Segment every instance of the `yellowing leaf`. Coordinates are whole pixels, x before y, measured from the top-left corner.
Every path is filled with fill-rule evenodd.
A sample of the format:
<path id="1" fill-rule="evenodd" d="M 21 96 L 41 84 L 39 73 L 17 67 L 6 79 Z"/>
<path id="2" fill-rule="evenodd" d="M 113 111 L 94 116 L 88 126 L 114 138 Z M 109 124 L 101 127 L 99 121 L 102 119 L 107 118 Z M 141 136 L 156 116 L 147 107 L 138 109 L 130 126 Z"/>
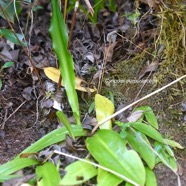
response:
<path id="1" fill-rule="evenodd" d="M 58 83 L 60 75 L 60 70 L 56 68 L 52 67 L 46 67 L 45 69 L 44 67 L 44 72 L 47 77 L 53 81 L 57 83 Z M 75 89 L 83 92 L 94 92 L 97 90 L 95 89 L 90 88 L 86 87 L 83 87 L 82 84 L 89 84 L 86 81 L 78 77 L 75 77 Z M 64 86 L 63 83 L 63 81 L 61 81 L 61 85 Z"/>
<path id="2" fill-rule="evenodd" d="M 111 115 L 114 113 L 114 106 L 112 102 L 108 99 L 106 97 L 99 95 L 101 94 L 96 94 L 95 98 L 95 102 L 96 116 L 98 122 L 102 121 L 102 120 Z M 102 129 L 111 129 L 112 127 L 112 121 L 110 120 L 106 122 L 99 126 Z"/>

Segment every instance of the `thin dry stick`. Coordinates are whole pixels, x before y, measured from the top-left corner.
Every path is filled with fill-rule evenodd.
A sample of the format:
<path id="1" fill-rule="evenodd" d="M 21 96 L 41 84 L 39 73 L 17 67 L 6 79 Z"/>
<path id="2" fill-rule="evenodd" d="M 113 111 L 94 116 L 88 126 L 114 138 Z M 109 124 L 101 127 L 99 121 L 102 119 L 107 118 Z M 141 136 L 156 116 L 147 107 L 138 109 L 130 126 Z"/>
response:
<path id="1" fill-rule="evenodd" d="M 94 14 L 94 10 L 91 5 L 89 1 L 90 0 L 84 0 L 86 5 L 87 5 L 89 13 L 93 16 Z"/>
<path id="2" fill-rule="evenodd" d="M 74 27 L 75 24 L 77 11 L 79 7 L 79 0 L 77 0 L 75 4 L 74 11 L 72 19 L 72 21 L 69 34 L 68 45 L 68 49 L 69 49 L 71 42 L 72 35 Z"/>
<path id="3" fill-rule="evenodd" d="M 135 101 L 129 105 L 123 108 L 117 112 L 111 115 L 103 120 L 99 122 L 98 123 L 93 129 L 91 133 L 93 134 L 99 126 L 106 122 L 107 121 L 113 118 L 126 110 L 136 104 L 156 94 L 169 87 L 185 78 L 186 78 L 186 74 L 184 75 L 170 83 L 157 90 L 156 90 L 153 92 L 147 95 L 136 101 Z"/>
<path id="4" fill-rule="evenodd" d="M 4 128 L 4 126 L 7 121 L 21 108 L 26 102 L 26 100 L 18 106 L 13 113 L 9 115 L 3 123 L 1 127 L 3 130 Z"/>
<path id="5" fill-rule="evenodd" d="M 54 153 L 65 156 L 65 157 L 69 157 L 83 162 L 90 164 L 96 167 L 100 168 L 113 174 L 132 184 L 135 186 L 141 186 L 139 185 L 126 177 L 125 176 L 118 173 L 112 170 L 98 164 L 92 162 L 85 159 L 82 159 L 78 157 L 68 154 L 55 150 L 54 149 Z"/>
<path id="6" fill-rule="evenodd" d="M 67 8 L 68 0 L 65 0 L 64 5 L 64 12 L 63 17 L 64 15 L 64 20 L 66 23 L 66 16 Z M 61 4 L 61 1 L 60 2 Z M 60 7 L 61 7 L 61 6 L 60 5 Z"/>

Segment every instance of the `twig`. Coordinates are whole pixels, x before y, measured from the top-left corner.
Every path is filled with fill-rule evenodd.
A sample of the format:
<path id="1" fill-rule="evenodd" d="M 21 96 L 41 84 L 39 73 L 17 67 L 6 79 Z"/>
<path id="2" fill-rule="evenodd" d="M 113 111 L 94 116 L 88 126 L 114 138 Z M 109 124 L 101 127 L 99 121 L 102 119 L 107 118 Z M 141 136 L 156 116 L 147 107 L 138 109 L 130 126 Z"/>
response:
<path id="1" fill-rule="evenodd" d="M 94 11 L 89 1 L 90 0 L 84 0 L 86 5 L 87 5 L 89 13 L 93 16 L 94 15 Z"/>
<path id="2" fill-rule="evenodd" d="M 4 121 L 1 127 L 1 129 L 4 129 L 5 123 L 18 111 L 26 102 L 26 100 L 18 106 L 13 113 L 8 116 Z"/>

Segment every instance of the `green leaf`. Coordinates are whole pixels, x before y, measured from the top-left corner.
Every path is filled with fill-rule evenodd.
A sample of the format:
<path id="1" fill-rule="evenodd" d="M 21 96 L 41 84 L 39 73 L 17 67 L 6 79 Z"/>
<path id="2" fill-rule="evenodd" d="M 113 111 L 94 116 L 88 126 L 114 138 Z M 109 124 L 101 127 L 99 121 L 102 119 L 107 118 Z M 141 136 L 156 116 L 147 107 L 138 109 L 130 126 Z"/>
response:
<path id="1" fill-rule="evenodd" d="M 153 169 L 155 165 L 155 155 L 153 151 L 150 143 L 146 137 L 145 135 L 140 132 L 134 130 L 128 129 L 126 138 L 129 142 L 129 143 L 133 148 L 134 150 L 138 152 L 143 159 L 151 169 Z"/>
<path id="2" fill-rule="evenodd" d="M 93 111 L 95 107 L 95 102 L 92 102 L 88 110 L 88 112 L 90 115 Z"/>
<path id="3" fill-rule="evenodd" d="M 16 159 L 15 159 L 0 166 L 0 179 L 1 181 L 5 181 L 9 175 L 17 171 L 26 167 L 27 167 L 38 164 L 39 163 L 38 161 L 34 159 L 24 158 L 18 158 Z"/>
<path id="4" fill-rule="evenodd" d="M 6 62 L 1 68 L 3 69 L 8 68 L 14 65 L 14 62 L 10 61 L 11 62 Z"/>
<path id="5" fill-rule="evenodd" d="M 75 139 L 71 124 L 70 123 L 66 116 L 65 115 L 62 111 L 57 111 L 56 114 L 60 121 L 61 122 L 62 122 L 67 129 L 70 135 L 73 139 Z"/>
<path id="6" fill-rule="evenodd" d="M 62 179 L 60 183 L 60 185 L 69 185 L 67 186 L 73 185 L 77 185 L 81 184 L 97 175 L 97 169 L 92 165 L 88 163 L 81 161 L 77 161 L 73 163 L 72 163 L 65 168 L 66 174 Z"/>
<path id="7" fill-rule="evenodd" d="M 140 158 L 136 152 L 132 150 L 127 150 L 126 145 L 126 141 L 121 138 L 119 134 L 115 132 L 110 130 L 106 130 L 102 129 L 103 130 L 98 131 L 94 136 L 87 139 L 86 141 L 86 145 L 88 149 L 91 154 L 99 164 L 116 172 L 124 176 L 125 180 L 135 185 L 144 185 L 145 179 L 145 170 L 142 162 Z"/>
<path id="8" fill-rule="evenodd" d="M 155 140 L 160 141 L 158 142 L 164 143 L 164 141 L 161 135 L 157 130 L 150 126 L 143 123 L 137 122 L 136 122 L 131 125 L 131 126 L 136 129 L 150 137 L 154 139 Z"/>
<path id="9" fill-rule="evenodd" d="M 22 176 L 18 175 L 14 174 L 15 175 L 0 175 L 0 183 L 2 183 L 6 181 L 14 178 L 18 178 Z"/>
<path id="10" fill-rule="evenodd" d="M 99 11 L 104 8 L 104 1 L 96 0 L 94 0 L 95 5 L 94 8 L 94 14 L 92 18 L 93 18 L 93 22 L 94 24 L 97 23 L 98 15 Z"/>
<path id="11" fill-rule="evenodd" d="M 1 5 L 5 12 L 10 22 L 14 23 L 15 10 L 14 9 L 14 2 L 11 0 L 1 0 Z M 5 17 L 2 11 L 1 10 L 0 8 L 0 14 L 5 20 Z"/>
<path id="12" fill-rule="evenodd" d="M 2 80 L 0 78 L 0 91 L 2 87 Z"/>
<path id="13" fill-rule="evenodd" d="M 169 146 L 181 149 L 183 149 L 185 148 L 178 143 L 172 140 L 168 139 L 164 139 L 165 144 L 169 145 Z"/>
<path id="14" fill-rule="evenodd" d="M 153 171 L 147 167 L 145 168 L 146 174 L 146 186 L 157 186 L 157 182 L 156 177 Z"/>
<path id="15" fill-rule="evenodd" d="M 70 103 L 73 112 L 74 118 L 75 118 L 78 125 L 81 125 L 80 119 L 80 115 L 78 99 L 76 90 L 75 89 L 75 81 L 74 64 L 72 56 L 68 50 L 68 35 L 66 26 L 62 15 L 60 10 L 59 5 L 57 0 L 52 0 L 52 17 L 49 31 L 52 39 L 52 45 L 55 52 L 58 58 L 59 62 L 60 71 L 63 78 L 64 87 L 65 87 L 69 103 Z"/>
<path id="16" fill-rule="evenodd" d="M 126 186 L 133 186 L 133 184 L 128 183 L 127 181 L 125 185 Z"/>
<path id="17" fill-rule="evenodd" d="M 120 184 L 122 182 L 124 181 L 120 178 L 116 176 L 111 173 L 104 170 L 100 168 L 98 168 L 97 184 L 97 186 L 116 186 Z"/>
<path id="18" fill-rule="evenodd" d="M 166 152 L 171 156 L 174 157 L 174 154 L 172 150 L 168 145 L 164 145 L 163 147 Z"/>
<path id="19" fill-rule="evenodd" d="M 38 166 L 36 167 L 36 171 L 38 183 L 37 185 L 40 186 L 59 186 L 60 181 L 60 179 L 61 181 L 60 176 L 54 164 L 50 162 L 46 162 L 44 165 Z"/>
<path id="20" fill-rule="evenodd" d="M 44 7 L 39 5 L 37 6 L 35 6 L 32 8 L 33 12 L 37 12 L 36 11 L 44 9 Z"/>
<path id="21" fill-rule="evenodd" d="M 102 121 L 102 120 L 111 115 L 114 113 L 114 106 L 112 102 L 108 99 L 106 97 L 99 95 L 101 94 L 96 94 L 95 97 L 95 103 L 96 117 L 98 122 Z M 112 121 L 110 120 L 106 122 L 101 125 L 100 126 L 101 129 L 112 129 Z"/>
<path id="22" fill-rule="evenodd" d="M 8 40 L 15 44 L 20 45 L 19 41 L 18 41 L 13 32 L 9 29 L 0 29 L 0 37 L 2 37 L 2 36 L 6 38 Z M 23 41 L 24 38 L 23 35 L 19 34 L 16 33 L 16 34 L 18 38 L 22 44 L 24 46 L 28 45 L 24 42 Z"/>
<path id="23" fill-rule="evenodd" d="M 161 162 L 168 167 L 174 172 L 176 173 L 177 171 L 177 163 L 175 157 L 171 156 L 168 152 L 167 154 L 167 148 L 166 150 L 165 145 L 158 142 L 155 142 L 154 145 L 155 148 L 154 149 L 158 155 L 158 159 L 160 159 L 159 163 L 160 162 Z"/>
<path id="24" fill-rule="evenodd" d="M 116 12 L 116 8 L 117 8 L 115 0 L 109 0 L 109 5 L 108 6 L 111 11 Z"/>
<path id="25" fill-rule="evenodd" d="M 64 127 L 57 129 L 51 132 L 40 139 L 29 147 L 23 151 L 22 152 L 22 153 L 33 152 L 37 152 L 51 145 L 62 141 L 65 140 L 66 134 L 68 134 L 68 130 Z M 84 136 L 86 133 L 81 126 L 73 125 L 72 124 L 72 129 L 75 137 L 76 136 Z"/>
<path id="26" fill-rule="evenodd" d="M 150 108 L 152 107 L 146 106 L 141 106 L 143 107 L 139 107 L 134 110 L 134 111 L 139 110 L 143 110 L 144 111 L 144 115 L 148 123 L 155 128 L 158 129 L 158 124 L 157 119 L 152 109 Z"/>

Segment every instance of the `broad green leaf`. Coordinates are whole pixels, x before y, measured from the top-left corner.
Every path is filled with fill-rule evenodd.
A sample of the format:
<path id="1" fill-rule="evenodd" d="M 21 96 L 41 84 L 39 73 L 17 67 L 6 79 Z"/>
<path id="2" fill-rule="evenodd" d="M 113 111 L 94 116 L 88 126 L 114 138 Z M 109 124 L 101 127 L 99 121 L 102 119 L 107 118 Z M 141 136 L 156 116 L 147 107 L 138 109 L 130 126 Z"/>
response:
<path id="1" fill-rule="evenodd" d="M 73 163 L 72 163 L 65 168 L 66 174 L 62 179 L 60 183 L 60 185 L 69 185 L 67 186 L 73 185 L 77 185 L 81 184 L 97 175 L 97 169 L 92 165 L 88 163 L 81 161 L 77 161 Z"/>
<path id="2" fill-rule="evenodd" d="M 156 177 L 153 171 L 147 167 L 145 168 L 146 174 L 146 182 L 145 186 L 157 186 L 157 182 Z"/>
<path id="3" fill-rule="evenodd" d="M 155 165 L 155 155 L 153 151 L 150 143 L 144 134 L 141 133 L 141 132 L 129 129 L 128 128 L 126 138 L 131 146 L 132 146 L 134 150 L 138 152 L 143 159 L 151 169 L 153 169 Z"/>
<path id="4" fill-rule="evenodd" d="M 165 145 L 158 142 L 155 142 L 154 145 L 155 148 L 154 149 L 158 155 L 158 159 L 162 160 L 158 162 L 161 162 L 168 167 L 174 172 L 177 172 L 177 163 L 175 157 L 173 157 L 167 153 L 165 147 L 163 146 Z"/>
<path id="5" fill-rule="evenodd" d="M 158 129 L 158 124 L 157 119 L 152 109 L 150 108 L 152 107 L 146 106 L 141 106 L 143 107 L 139 107 L 135 109 L 135 111 L 138 110 L 143 110 L 144 111 L 144 115 L 148 123 L 155 128 Z"/>
<path id="6" fill-rule="evenodd" d="M 97 182 L 97 186 L 116 186 L 120 184 L 122 182 L 124 181 L 120 178 L 111 173 L 104 170 L 100 168 L 98 168 Z"/>
<path id="7" fill-rule="evenodd" d="M 172 140 L 168 139 L 164 139 L 165 144 L 169 145 L 169 146 L 181 149 L 183 149 L 185 148 L 178 143 Z"/>
<path id="8" fill-rule="evenodd" d="M 1 68 L 3 69 L 8 68 L 14 65 L 14 62 L 10 61 L 5 63 L 4 63 L 2 67 Z"/>
<path id="9" fill-rule="evenodd" d="M 50 162 L 47 162 L 43 164 L 44 165 L 38 166 L 36 167 L 37 183 L 38 186 L 59 186 L 60 180 L 61 180 L 60 177 L 59 173 L 57 169 L 54 164 Z"/>
<path id="10" fill-rule="evenodd" d="M 106 97 L 99 95 L 101 94 L 96 94 L 95 97 L 95 103 L 96 117 L 98 122 L 102 121 L 102 120 L 111 115 L 114 113 L 114 106 L 112 102 L 108 99 Z M 112 129 L 112 121 L 110 120 L 108 121 L 103 124 L 99 126 L 102 129 Z"/>
<path id="11" fill-rule="evenodd" d="M 40 139 L 29 147 L 23 151 L 22 152 L 21 154 L 29 152 L 37 152 L 51 145 L 62 141 L 65 140 L 66 134 L 68 134 L 68 130 L 64 127 L 57 129 L 51 132 Z M 72 129 L 75 137 L 76 136 L 84 136 L 86 133 L 81 126 L 73 125 L 72 124 Z"/>
<path id="12" fill-rule="evenodd" d="M 63 78 L 64 87 L 65 87 L 68 99 L 69 102 L 73 112 L 73 115 L 78 125 L 81 125 L 80 116 L 79 105 L 78 100 L 77 93 L 75 89 L 75 81 L 74 64 L 72 56 L 70 53 L 68 49 L 68 34 L 67 30 L 62 14 L 60 10 L 59 5 L 57 0 L 52 0 L 52 17 L 49 31 L 52 39 L 52 45 L 55 52 L 58 58 L 59 62 L 60 71 Z"/>
<path id="13" fill-rule="evenodd" d="M 27 167 L 38 164 L 39 162 L 37 160 L 28 158 L 18 158 L 16 159 L 15 159 L 2 165 L 0 165 L 0 179 L 1 181 L 5 181 L 6 180 L 6 176 L 7 176 L 17 171 L 26 167 Z"/>
<path id="14" fill-rule="evenodd" d="M 119 134 L 115 132 L 110 130 L 105 130 L 103 129 L 99 131 L 92 137 L 86 139 L 86 145 L 88 149 L 91 154 L 99 164 L 120 174 L 125 178 L 125 181 L 127 181 L 135 185 L 144 185 L 145 181 L 145 170 L 142 162 L 140 158 L 136 152 L 132 150 L 127 150 L 126 145 L 126 141 L 121 138 Z"/>
<path id="15" fill-rule="evenodd" d="M 158 142 L 164 143 L 164 141 L 161 135 L 157 130 L 150 126 L 143 123 L 137 122 L 136 122 L 131 125 L 131 126 L 136 129 L 150 137 L 154 139 L 155 140 L 160 141 Z"/>
<path id="16" fill-rule="evenodd" d="M 20 44 L 17 39 L 13 33 L 10 29 L 0 29 L 0 37 L 4 37 L 8 40 L 15 44 L 20 45 Z M 22 44 L 24 46 L 28 45 L 24 42 L 23 41 L 24 38 L 23 35 L 19 34 L 16 34 L 18 38 Z"/>
<path id="17" fill-rule="evenodd" d="M 62 122 L 67 129 L 70 135 L 73 139 L 75 139 L 71 124 L 70 123 L 66 116 L 65 115 L 62 111 L 57 111 L 56 114 L 60 121 L 61 122 Z"/>

